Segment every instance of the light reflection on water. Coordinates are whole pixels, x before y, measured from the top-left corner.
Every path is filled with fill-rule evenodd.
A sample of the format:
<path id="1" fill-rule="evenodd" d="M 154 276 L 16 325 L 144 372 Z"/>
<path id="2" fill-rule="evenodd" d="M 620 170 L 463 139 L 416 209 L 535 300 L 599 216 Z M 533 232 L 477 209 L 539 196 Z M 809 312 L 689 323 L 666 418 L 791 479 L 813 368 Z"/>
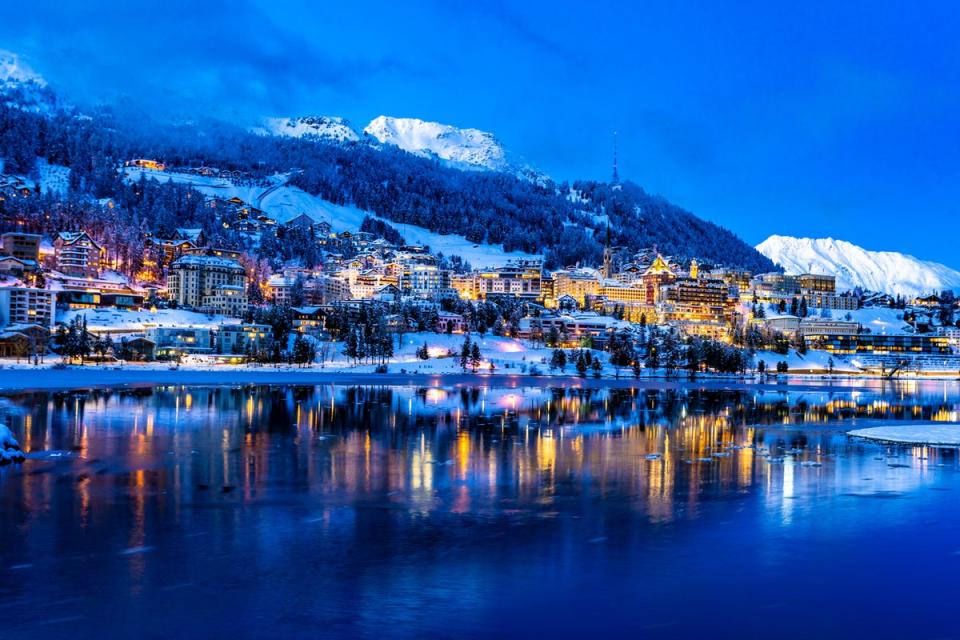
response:
<path id="1" fill-rule="evenodd" d="M 881 446 L 847 439 L 845 430 L 877 420 L 956 421 L 960 394 L 956 383 L 913 383 L 802 391 L 515 388 L 371 387 L 163 387 L 122 391 L 40 392 L 8 395 L 2 408 L 30 458 L 26 465 L 0 469 L 0 619 L 9 607 L 11 630 L 34 635 L 129 635 L 160 624 L 207 635 L 227 629 L 242 636 L 279 632 L 349 636 L 477 635 L 545 630 L 555 634 L 642 632 L 647 635 L 710 632 L 716 615 L 735 616 L 746 631 L 765 628 L 748 616 L 757 604 L 774 608 L 814 587 L 843 628 L 841 605 L 850 606 L 852 586 L 879 569 L 875 558 L 908 543 L 944 571 L 957 569 L 957 455 L 953 449 Z M 937 598 L 938 573 L 926 573 L 927 600 Z M 796 622 L 780 636 L 816 632 Z M 885 597 L 914 598 L 890 586 Z M 876 628 L 883 636 L 897 627 L 889 622 Z"/>

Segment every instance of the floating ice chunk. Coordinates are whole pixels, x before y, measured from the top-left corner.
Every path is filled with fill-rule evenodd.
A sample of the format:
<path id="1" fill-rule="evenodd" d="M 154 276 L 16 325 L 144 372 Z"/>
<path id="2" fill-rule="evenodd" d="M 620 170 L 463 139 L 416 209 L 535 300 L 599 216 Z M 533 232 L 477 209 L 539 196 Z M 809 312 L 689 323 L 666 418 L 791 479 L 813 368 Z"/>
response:
<path id="1" fill-rule="evenodd" d="M 25 458 L 24 454 L 21 450 L 19 444 L 8 426 L 4 424 L 0 424 L 0 465 L 12 463 L 18 463 L 23 462 Z"/>
<path id="2" fill-rule="evenodd" d="M 853 430 L 848 432 L 849 436 L 887 442 L 910 444 L 921 444 L 960 447 L 960 424 L 952 423 L 938 423 L 934 424 L 913 424 L 884 426 Z"/>
<path id="3" fill-rule="evenodd" d="M 118 554 L 122 556 L 132 555 L 136 555 L 146 553 L 152 550 L 152 547 L 148 546 L 136 546 L 125 549 Z"/>

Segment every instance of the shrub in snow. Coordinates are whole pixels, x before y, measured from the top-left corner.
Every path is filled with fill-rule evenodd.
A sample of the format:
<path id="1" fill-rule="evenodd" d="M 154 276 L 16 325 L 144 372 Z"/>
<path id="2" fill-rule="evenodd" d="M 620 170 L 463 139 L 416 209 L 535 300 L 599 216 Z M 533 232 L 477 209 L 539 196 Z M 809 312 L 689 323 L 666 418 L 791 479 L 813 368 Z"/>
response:
<path id="1" fill-rule="evenodd" d="M 18 443 L 9 427 L 5 425 L 0 425 L 0 464 L 8 464 L 14 462 L 22 462 L 24 459 L 24 455 L 20 449 L 19 443 Z"/>

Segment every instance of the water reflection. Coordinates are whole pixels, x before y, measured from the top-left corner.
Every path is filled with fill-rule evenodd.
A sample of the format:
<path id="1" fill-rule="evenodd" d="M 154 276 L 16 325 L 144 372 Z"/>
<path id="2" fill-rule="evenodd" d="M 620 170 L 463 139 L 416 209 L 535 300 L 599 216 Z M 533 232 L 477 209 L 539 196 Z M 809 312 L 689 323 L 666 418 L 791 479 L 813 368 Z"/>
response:
<path id="1" fill-rule="evenodd" d="M 848 440 L 845 430 L 876 420 L 957 420 L 960 395 L 956 384 L 911 382 L 904 385 L 874 384 L 836 390 L 781 391 L 676 389 L 670 390 L 481 387 L 271 386 L 174 387 L 7 395 L 2 409 L 30 458 L 26 465 L 0 469 L 0 560 L 8 566 L 37 566 L 59 586 L 24 585 L 10 572 L 0 582 L 20 605 L 45 605 L 51 597 L 85 597 L 85 604 L 104 615 L 117 600 L 131 607 L 117 622 L 120 632 L 137 629 L 138 617 L 164 601 L 182 604 L 176 585 L 193 594 L 204 585 L 195 569 L 270 598 L 237 567 L 244 566 L 258 576 L 297 574 L 290 588 L 353 585 L 352 597 L 311 604 L 307 622 L 282 621 L 297 633 L 345 608 L 351 612 L 343 634 L 372 630 L 381 620 L 362 621 L 384 602 L 357 604 L 359 593 L 395 603 L 384 585 L 402 589 L 422 611 L 453 609 L 465 614 L 462 624 L 491 624 L 486 612 L 504 586 L 503 566 L 526 567 L 524 589 L 550 589 L 552 580 L 580 582 L 595 569 L 597 543 L 616 551 L 618 572 L 646 557 L 658 527 L 671 527 L 670 552 L 703 553 L 676 541 L 735 522 L 767 562 L 785 562 L 762 538 L 830 526 L 833 536 L 851 531 L 873 517 L 903 517 L 906 508 L 872 501 L 953 487 L 957 462 L 954 449 L 884 447 Z M 473 568 L 473 587 L 455 603 L 435 591 L 434 572 L 456 568 L 480 550 L 501 559 L 499 573 Z M 304 558 L 321 558 L 338 576 L 300 575 L 292 568 Z M 93 567 L 102 567 L 101 594 L 85 590 Z M 382 567 L 374 570 L 357 556 L 375 555 Z M 258 618 L 265 628 L 277 629 L 276 615 Z M 491 547 L 509 533 L 511 545 Z M 677 528 L 699 521 L 703 528 Z M 22 630 L 39 632 L 24 620 Z"/>
<path id="2" fill-rule="evenodd" d="M 25 449 L 36 457 L 19 473 L 11 468 L 4 481 L 21 483 L 28 512 L 46 505 L 57 476 L 44 470 L 69 468 L 76 476 L 81 524 L 89 517 L 91 492 L 110 484 L 121 484 L 134 500 L 134 519 L 141 519 L 144 496 L 162 494 L 166 500 L 192 499 L 199 489 L 232 493 L 249 500 L 293 487 L 312 495 L 348 500 L 381 495 L 400 496 L 418 510 L 451 509 L 459 512 L 493 509 L 504 499 L 550 504 L 560 483 L 576 481 L 602 493 L 614 489 L 656 519 L 676 518 L 678 502 L 692 515 L 705 486 L 720 493 L 758 484 L 789 497 L 797 473 L 820 474 L 824 460 L 850 448 L 843 431 L 866 420 L 955 420 L 960 400 L 953 394 L 890 391 L 838 393 L 764 393 L 743 391 L 505 388 L 276 387 L 171 387 L 118 392 L 37 393 L 9 396 L 8 413 Z M 953 453 L 915 449 L 908 463 L 922 468 Z M 131 547 L 144 542 L 132 534 Z M 810 431 L 818 423 L 828 428 Z"/>

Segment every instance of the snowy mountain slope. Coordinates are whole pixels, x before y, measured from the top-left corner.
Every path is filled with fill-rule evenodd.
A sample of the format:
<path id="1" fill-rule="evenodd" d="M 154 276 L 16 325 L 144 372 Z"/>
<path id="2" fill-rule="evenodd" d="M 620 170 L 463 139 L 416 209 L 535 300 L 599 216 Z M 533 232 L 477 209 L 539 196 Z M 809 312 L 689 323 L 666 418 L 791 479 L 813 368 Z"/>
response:
<path id="1" fill-rule="evenodd" d="M 458 255 L 475 267 L 483 268 L 502 265 L 509 260 L 543 257 L 517 251 L 506 252 L 501 245 L 476 244 L 461 235 L 436 233 L 419 226 L 396 223 L 356 207 L 337 205 L 286 183 L 289 178 L 285 173 L 272 176 L 270 186 L 237 186 L 227 179 L 194 174 L 127 167 L 123 169 L 128 181 L 137 183 L 143 175 L 147 180 L 188 184 L 203 194 L 227 199 L 237 197 L 260 208 L 282 224 L 303 212 L 315 221 L 329 223 L 334 231 L 358 231 L 365 215 L 381 220 L 395 227 L 409 244 L 429 245 L 434 252 L 441 252 L 446 256 Z"/>
<path id="2" fill-rule="evenodd" d="M 458 168 L 505 171 L 510 168 L 505 150 L 492 133 L 470 128 L 462 129 L 448 125 L 411 118 L 398 118 L 387 116 L 379 116 L 370 122 L 363 131 L 381 143 L 394 145 L 408 152 L 429 157 L 436 157 Z"/>
<path id="3" fill-rule="evenodd" d="M 960 272 L 938 263 L 922 260 L 902 253 L 885 251 L 870 251 L 848 242 L 831 238 L 813 239 L 773 235 L 755 247 L 758 251 L 780 265 L 789 273 L 800 273 L 811 272 L 837 275 L 837 290 L 847 290 L 859 286 L 867 290 L 884 292 L 896 295 L 914 296 L 932 293 L 947 289 L 960 290 Z"/>
<path id="4" fill-rule="evenodd" d="M 41 113 L 50 113 L 55 109 L 56 99 L 44 78 L 23 61 L 18 55 L 8 51 L 0 49 L 0 97 L 6 104 L 25 111 L 31 111 Z"/>
<path id="5" fill-rule="evenodd" d="M 348 120 L 337 116 L 305 116 L 293 118 L 266 118 L 262 126 L 254 129 L 255 132 L 282 136 L 295 137 L 316 136 L 323 139 L 339 142 L 350 142 L 357 141 L 361 138 L 357 131 Z"/>
<path id="6" fill-rule="evenodd" d="M 41 87 L 46 87 L 47 83 L 41 75 L 36 72 L 20 59 L 18 55 L 5 50 L 0 50 L 0 86 L 6 85 L 31 83 Z"/>

